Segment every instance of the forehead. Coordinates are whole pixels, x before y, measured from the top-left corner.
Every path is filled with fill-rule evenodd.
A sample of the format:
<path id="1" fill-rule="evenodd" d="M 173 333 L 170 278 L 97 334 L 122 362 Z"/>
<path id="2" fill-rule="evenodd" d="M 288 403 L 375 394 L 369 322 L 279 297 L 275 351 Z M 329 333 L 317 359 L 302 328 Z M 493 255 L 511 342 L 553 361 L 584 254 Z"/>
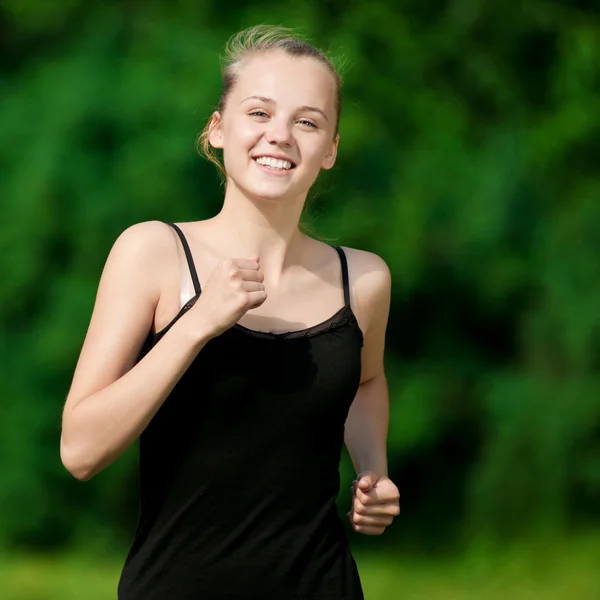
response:
<path id="1" fill-rule="evenodd" d="M 320 107 L 327 112 L 334 110 L 336 90 L 335 80 L 327 66 L 312 57 L 299 57 L 291 56 L 282 51 L 256 54 L 246 58 L 241 64 L 236 84 L 231 94 L 239 101 L 244 98 L 255 95 L 273 98 L 276 102 L 284 104 L 308 105 Z"/>

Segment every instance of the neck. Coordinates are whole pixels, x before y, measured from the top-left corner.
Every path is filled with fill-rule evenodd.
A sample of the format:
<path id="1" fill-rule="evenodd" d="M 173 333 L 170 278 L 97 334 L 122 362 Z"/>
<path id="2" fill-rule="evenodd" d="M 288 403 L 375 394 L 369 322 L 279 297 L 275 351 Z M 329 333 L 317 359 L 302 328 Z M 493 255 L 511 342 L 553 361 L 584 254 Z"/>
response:
<path id="1" fill-rule="evenodd" d="M 232 181 L 228 181 L 223 207 L 219 214 L 213 219 L 213 223 L 222 233 L 221 239 L 229 239 L 228 247 L 239 258 L 260 257 L 262 273 L 269 273 L 271 278 L 278 279 L 285 267 L 296 262 L 299 258 L 301 240 L 303 236 L 298 227 L 306 197 L 267 199 L 249 199 Z"/>

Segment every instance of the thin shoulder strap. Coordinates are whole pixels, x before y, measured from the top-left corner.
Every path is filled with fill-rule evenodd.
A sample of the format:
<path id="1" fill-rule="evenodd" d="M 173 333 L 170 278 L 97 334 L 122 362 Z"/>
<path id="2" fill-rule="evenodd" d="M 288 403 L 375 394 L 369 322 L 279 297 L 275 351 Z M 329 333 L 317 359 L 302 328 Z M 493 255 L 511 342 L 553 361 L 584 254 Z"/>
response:
<path id="1" fill-rule="evenodd" d="M 168 222 L 167 224 L 171 226 L 177 233 L 181 241 L 185 254 L 190 272 L 196 295 L 200 294 L 201 288 L 192 255 L 190 250 L 189 245 L 185 236 L 181 230 L 176 224 Z"/>
<path id="2" fill-rule="evenodd" d="M 338 246 L 334 246 L 339 256 L 341 264 L 344 298 L 345 306 L 350 306 L 350 301 L 349 280 L 347 259 L 345 253 L 342 248 Z"/>

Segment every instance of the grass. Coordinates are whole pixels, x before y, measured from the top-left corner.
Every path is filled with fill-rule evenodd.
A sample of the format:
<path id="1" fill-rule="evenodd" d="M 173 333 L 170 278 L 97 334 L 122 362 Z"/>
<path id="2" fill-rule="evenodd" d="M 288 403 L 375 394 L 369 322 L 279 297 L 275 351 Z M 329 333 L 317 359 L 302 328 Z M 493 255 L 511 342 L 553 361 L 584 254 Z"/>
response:
<path id="1" fill-rule="evenodd" d="M 600 536 L 588 539 L 572 539 L 550 544 L 524 545 L 496 555 L 481 551 L 447 560 L 408 559 L 404 557 L 356 555 L 367 600 L 600 600 Z M 121 564 L 72 555 L 47 557 L 31 556 L 15 556 L 3 559 L 0 565 L 1 596 L 3 600 L 113 600 L 116 596 L 116 585 Z"/>
<path id="2" fill-rule="evenodd" d="M 374 556 L 358 558 L 366 600 L 588 600 L 600 600 L 600 538 L 588 540 L 570 540 L 550 545 L 527 545 L 516 547 L 502 554 L 474 553 L 451 560 L 437 561 L 410 560 L 405 558 L 377 560 Z"/>

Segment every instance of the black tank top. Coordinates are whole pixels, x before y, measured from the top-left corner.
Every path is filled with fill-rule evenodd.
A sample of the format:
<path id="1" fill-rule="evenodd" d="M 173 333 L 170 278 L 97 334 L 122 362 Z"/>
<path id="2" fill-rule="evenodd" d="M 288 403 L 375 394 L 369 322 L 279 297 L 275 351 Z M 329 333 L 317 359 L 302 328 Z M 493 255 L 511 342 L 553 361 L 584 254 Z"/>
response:
<path id="1" fill-rule="evenodd" d="M 344 306 L 325 322 L 299 331 L 272 333 L 255 331 L 237 324 L 204 346 L 142 434 L 139 449 L 139 516 L 135 534 L 119 581 L 118 600 L 363 600 L 363 593 L 343 523 L 336 508 L 345 418 L 359 386 L 363 337 L 350 305 L 347 262 L 343 249 L 335 247 L 340 257 Z M 141 357 L 158 343 L 167 330 L 195 303 L 201 291 L 190 249 L 181 230 L 172 223 L 183 244 L 196 294 L 186 303 L 168 326 L 147 338 Z"/>

